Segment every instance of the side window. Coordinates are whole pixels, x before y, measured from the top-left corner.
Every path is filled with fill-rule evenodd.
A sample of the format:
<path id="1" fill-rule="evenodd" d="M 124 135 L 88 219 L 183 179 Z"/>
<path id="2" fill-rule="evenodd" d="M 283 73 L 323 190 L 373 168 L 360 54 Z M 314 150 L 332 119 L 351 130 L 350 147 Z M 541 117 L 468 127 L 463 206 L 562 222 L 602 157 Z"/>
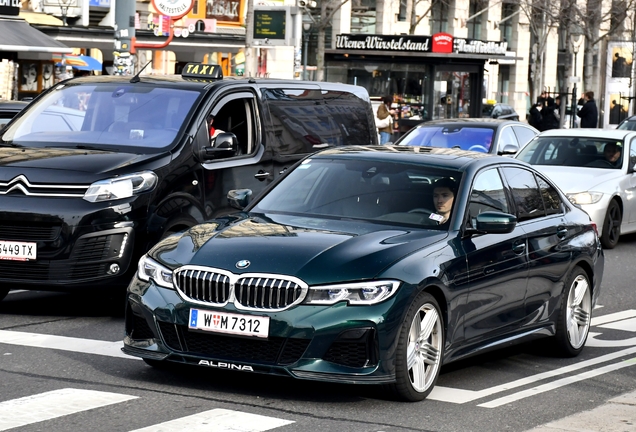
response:
<path id="1" fill-rule="evenodd" d="M 263 98 L 266 102 L 272 122 L 269 132 L 272 136 L 270 142 L 275 153 L 282 156 L 308 154 L 329 146 L 343 144 L 342 135 L 338 125 L 333 119 L 324 103 L 322 91 L 317 87 L 312 89 L 302 88 L 294 89 L 264 88 L 262 92 Z"/>
<path id="2" fill-rule="evenodd" d="M 549 183 L 539 176 L 536 177 L 539 187 L 547 215 L 564 213 L 563 203 L 558 193 Z"/>
<path id="3" fill-rule="evenodd" d="M 499 117 L 502 113 L 502 111 L 501 106 L 497 105 L 498 106 L 495 106 L 492 113 L 492 117 L 495 118 Z"/>
<path id="4" fill-rule="evenodd" d="M 517 139 L 511 127 L 505 127 L 501 130 L 498 147 L 498 151 L 502 151 L 506 145 L 514 145 L 519 147 Z"/>
<path id="5" fill-rule="evenodd" d="M 375 127 L 369 127 L 371 121 L 368 117 L 368 102 L 354 94 L 342 91 L 322 90 L 324 103 L 326 108 L 340 132 L 336 145 L 368 145 L 372 143 L 371 131 L 375 132 Z"/>
<path id="6" fill-rule="evenodd" d="M 628 170 L 633 170 L 635 165 L 636 165 L 636 140 L 632 139 L 631 143 L 630 144 L 630 155 L 629 164 Z"/>
<path id="7" fill-rule="evenodd" d="M 235 134 L 239 147 L 239 154 L 252 154 L 256 149 L 259 119 L 254 96 L 247 92 L 240 92 L 222 97 L 214 107 L 206 119 L 206 126 L 208 129 L 210 139 L 222 132 Z"/>
<path id="8" fill-rule="evenodd" d="M 474 218 L 481 213 L 491 211 L 510 213 L 510 210 L 501 178 L 497 169 L 493 168 L 480 172 L 475 178 L 472 189 L 468 209 L 468 224 L 474 228 L 475 226 Z"/>
<path id="9" fill-rule="evenodd" d="M 543 201 L 536 181 L 533 173 L 524 169 L 508 167 L 503 169 L 505 177 L 511 190 L 514 202 L 517 209 L 517 215 L 519 222 L 545 216 L 545 211 Z"/>
<path id="10" fill-rule="evenodd" d="M 512 128 L 518 140 L 520 146 L 524 146 L 526 144 L 535 136 L 535 132 L 531 129 L 523 126 L 513 126 Z"/>

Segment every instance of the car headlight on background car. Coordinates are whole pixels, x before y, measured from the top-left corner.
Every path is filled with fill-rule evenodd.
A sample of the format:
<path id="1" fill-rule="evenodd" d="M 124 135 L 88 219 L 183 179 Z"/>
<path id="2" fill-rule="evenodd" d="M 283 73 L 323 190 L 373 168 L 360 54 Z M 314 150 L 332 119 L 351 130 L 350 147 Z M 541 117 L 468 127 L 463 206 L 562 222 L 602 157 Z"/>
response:
<path id="1" fill-rule="evenodd" d="M 391 280 L 387 281 L 375 281 L 310 287 L 304 303 L 314 305 L 330 305 L 342 301 L 346 301 L 352 305 L 369 305 L 379 303 L 391 297 L 398 289 L 400 282 Z"/>
<path id="2" fill-rule="evenodd" d="M 568 199 L 574 204 L 582 205 L 587 204 L 594 204 L 601 200 L 603 193 L 599 192 L 582 192 L 580 193 L 575 193 L 567 194 Z"/>
<path id="3" fill-rule="evenodd" d="M 128 198 L 134 195 L 152 190 L 155 186 L 157 182 L 157 175 L 151 171 L 141 172 L 105 180 L 101 180 L 94 183 L 89 187 L 84 196 L 83 199 L 90 202 L 98 202 Z"/>
<path id="4" fill-rule="evenodd" d="M 173 272 L 146 255 L 144 255 L 140 260 L 138 266 L 138 278 L 147 282 L 151 279 L 159 286 L 167 288 L 174 289 L 173 280 Z"/>

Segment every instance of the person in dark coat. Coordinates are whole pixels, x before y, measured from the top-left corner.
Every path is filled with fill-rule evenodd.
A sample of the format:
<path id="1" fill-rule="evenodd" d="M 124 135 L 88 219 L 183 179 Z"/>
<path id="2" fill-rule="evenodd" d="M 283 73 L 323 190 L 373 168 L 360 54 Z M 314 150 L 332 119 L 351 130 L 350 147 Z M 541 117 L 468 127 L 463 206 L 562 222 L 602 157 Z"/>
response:
<path id="1" fill-rule="evenodd" d="M 589 91 L 584 94 L 585 103 L 581 109 L 577 112 L 577 116 L 581 118 L 580 127 L 583 128 L 596 128 L 598 121 L 598 110 L 594 98 L 594 93 L 591 91 Z"/>
<path id="2" fill-rule="evenodd" d="M 559 119 L 558 115 L 556 111 L 558 107 L 553 98 L 549 97 L 546 101 L 544 106 L 541 110 L 541 118 L 542 118 L 539 129 L 540 131 L 544 131 L 554 129 L 558 129 L 560 125 Z"/>

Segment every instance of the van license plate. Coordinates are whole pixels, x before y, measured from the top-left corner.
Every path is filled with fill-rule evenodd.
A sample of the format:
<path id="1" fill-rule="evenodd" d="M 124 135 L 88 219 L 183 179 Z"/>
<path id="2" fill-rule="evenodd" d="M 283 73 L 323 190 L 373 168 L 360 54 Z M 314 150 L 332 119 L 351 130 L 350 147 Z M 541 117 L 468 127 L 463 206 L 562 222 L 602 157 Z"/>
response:
<path id="1" fill-rule="evenodd" d="M 230 334 L 267 338 L 269 330 L 269 317 L 246 315 L 236 314 L 221 312 L 214 312 L 196 309 L 190 309 L 189 328 L 206 331 Z"/>
<path id="2" fill-rule="evenodd" d="M 0 240 L 0 259 L 5 260 L 11 260 L 22 261 L 35 260 L 37 257 L 37 244 L 34 242 L 27 242 L 5 241 Z"/>

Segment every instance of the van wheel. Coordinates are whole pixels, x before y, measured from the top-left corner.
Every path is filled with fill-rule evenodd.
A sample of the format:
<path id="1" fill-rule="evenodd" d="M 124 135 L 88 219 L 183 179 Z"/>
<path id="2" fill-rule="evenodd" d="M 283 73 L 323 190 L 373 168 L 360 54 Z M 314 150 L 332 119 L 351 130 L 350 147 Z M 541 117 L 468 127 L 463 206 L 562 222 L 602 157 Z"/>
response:
<path id="1" fill-rule="evenodd" d="M 576 266 L 566 281 L 561 300 L 561 307 L 557 323 L 557 329 L 554 339 L 557 351 L 562 355 L 566 357 L 575 357 L 581 352 L 585 344 L 589 331 L 591 320 L 592 310 L 591 289 L 589 280 L 587 274 L 579 267 Z"/>
<path id="2" fill-rule="evenodd" d="M 617 245 L 620 235 L 622 220 L 622 213 L 619 205 L 616 200 L 612 200 L 609 204 L 603 225 L 603 231 L 601 237 L 601 244 L 606 249 L 612 249 Z"/>
<path id="3" fill-rule="evenodd" d="M 433 296 L 423 291 L 412 304 L 401 327 L 395 356 L 396 382 L 387 386 L 389 390 L 399 399 L 407 401 L 420 401 L 426 398 L 432 390 L 440 372 L 444 342 L 444 331 L 442 323 L 442 316 L 437 302 Z"/>
<path id="4" fill-rule="evenodd" d="M 171 235 L 187 229 L 197 224 L 197 221 L 193 218 L 189 216 L 178 216 L 169 220 L 166 224 L 166 228 L 161 235 L 160 240 L 163 240 Z"/>
<path id="5" fill-rule="evenodd" d="M 9 288 L 0 288 L 0 301 L 2 301 L 8 294 L 10 290 Z"/>

